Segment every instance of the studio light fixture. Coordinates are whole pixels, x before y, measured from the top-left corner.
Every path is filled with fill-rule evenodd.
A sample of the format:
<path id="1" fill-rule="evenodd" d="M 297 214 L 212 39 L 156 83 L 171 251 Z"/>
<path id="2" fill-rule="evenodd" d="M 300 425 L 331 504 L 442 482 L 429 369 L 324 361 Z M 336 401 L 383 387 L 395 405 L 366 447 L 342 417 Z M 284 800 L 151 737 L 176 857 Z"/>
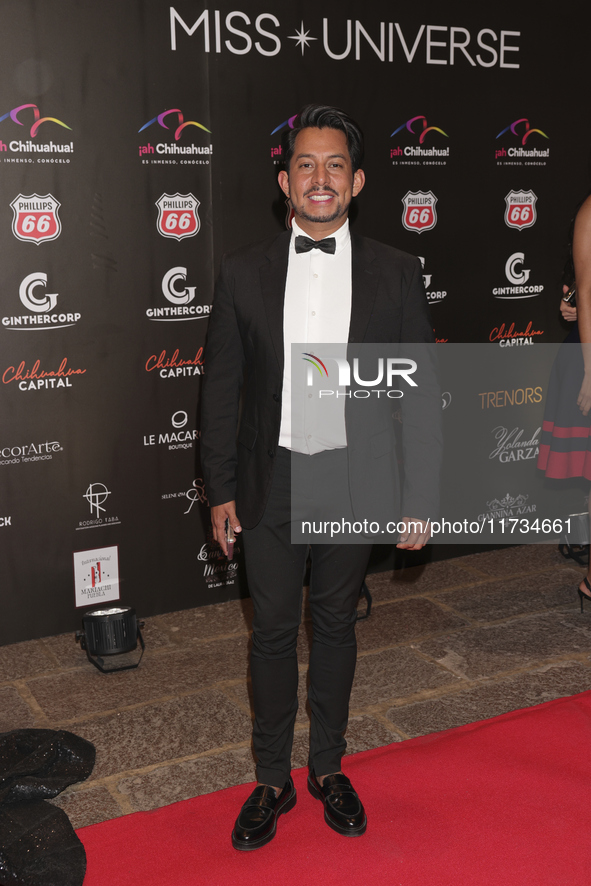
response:
<path id="1" fill-rule="evenodd" d="M 86 652 L 89 661 L 103 673 L 108 673 L 137 668 L 143 656 L 145 645 L 140 629 L 144 626 L 144 621 L 138 621 L 134 608 L 127 606 L 115 606 L 107 608 L 103 607 L 88 611 L 82 616 L 83 630 L 76 632 L 76 640 Z M 125 654 L 137 649 L 138 639 L 141 647 L 141 653 L 138 660 L 131 663 L 117 664 L 113 667 L 105 667 L 105 657 Z"/>

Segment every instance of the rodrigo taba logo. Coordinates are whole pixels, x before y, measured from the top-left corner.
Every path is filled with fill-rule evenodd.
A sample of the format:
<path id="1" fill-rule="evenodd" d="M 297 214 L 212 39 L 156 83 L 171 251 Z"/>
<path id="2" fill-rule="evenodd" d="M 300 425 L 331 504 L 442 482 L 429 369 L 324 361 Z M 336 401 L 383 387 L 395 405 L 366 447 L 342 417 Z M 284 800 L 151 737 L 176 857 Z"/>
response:
<path id="1" fill-rule="evenodd" d="M 209 165 L 209 158 L 213 152 L 213 147 L 211 143 L 205 145 L 192 143 L 180 144 L 181 140 L 196 129 L 211 135 L 211 131 L 203 124 L 194 120 L 185 120 L 183 113 L 180 108 L 172 108 L 162 112 L 147 122 L 139 129 L 138 133 L 142 133 L 154 126 L 152 132 L 162 140 L 166 132 L 169 136 L 168 141 L 158 140 L 154 145 L 150 142 L 138 146 L 139 155 L 144 164 L 174 164 Z M 172 135 L 174 140 L 169 140 Z"/>
<path id="2" fill-rule="evenodd" d="M 410 143 L 403 147 L 400 143 L 390 149 L 390 158 L 393 165 L 446 165 L 450 154 L 450 147 L 423 146 L 424 142 L 431 133 L 448 138 L 448 134 L 444 130 L 437 126 L 428 125 L 427 118 L 423 115 L 417 115 L 397 127 L 391 134 L 390 139 L 398 135 L 401 141 L 400 134 L 410 133 Z"/>

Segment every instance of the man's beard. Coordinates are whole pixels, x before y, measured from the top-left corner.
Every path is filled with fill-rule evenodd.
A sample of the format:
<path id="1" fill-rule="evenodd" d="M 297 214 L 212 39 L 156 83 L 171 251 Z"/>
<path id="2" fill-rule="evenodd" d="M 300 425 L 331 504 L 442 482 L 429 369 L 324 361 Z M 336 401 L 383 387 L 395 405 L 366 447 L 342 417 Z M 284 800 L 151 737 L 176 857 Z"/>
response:
<path id="1" fill-rule="evenodd" d="M 312 223 L 329 223 L 337 220 L 345 214 L 349 208 L 350 202 L 344 206 L 338 201 L 336 208 L 332 211 L 324 215 L 313 215 L 306 212 L 304 203 L 299 211 L 294 208 L 296 215 Z M 328 193 L 332 193 L 338 199 L 338 194 L 331 189 L 327 189 Z M 313 193 L 315 189 L 313 189 L 304 194 L 304 198 Z"/>

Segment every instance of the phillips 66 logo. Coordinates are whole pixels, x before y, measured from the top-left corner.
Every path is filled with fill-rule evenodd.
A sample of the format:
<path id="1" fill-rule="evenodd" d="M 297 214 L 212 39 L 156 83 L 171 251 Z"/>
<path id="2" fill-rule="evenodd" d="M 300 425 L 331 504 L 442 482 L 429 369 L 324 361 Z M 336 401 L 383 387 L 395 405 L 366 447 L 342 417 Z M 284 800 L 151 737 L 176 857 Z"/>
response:
<path id="1" fill-rule="evenodd" d="M 184 238 L 195 236 L 200 228 L 200 220 L 197 212 L 200 202 L 191 193 L 182 195 L 178 193 L 172 195 L 164 194 L 155 202 L 158 209 L 157 229 L 162 236 L 175 239 L 179 241 Z"/>
<path id="2" fill-rule="evenodd" d="M 427 192 L 419 191 L 415 192 L 409 191 L 402 200 L 403 206 L 402 223 L 407 230 L 421 233 L 434 228 L 437 222 L 436 206 L 437 198 L 432 191 Z"/>
<path id="3" fill-rule="evenodd" d="M 27 196 L 20 194 L 9 204 L 13 210 L 13 216 L 12 229 L 14 236 L 23 241 L 39 244 L 44 241 L 55 240 L 61 234 L 61 223 L 58 213 L 61 204 L 50 194 L 42 196 L 35 194 Z"/>
<path id="4" fill-rule="evenodd" d="M 536 207 L 537 197 L 532 190 L 525 191 L 521 190 L 517 191 L 511 190 L 505 197 L 506 206 L 504 219 L 507 226 L 520 230 L 531 227 L 535 224 L 537 218 Z"/>

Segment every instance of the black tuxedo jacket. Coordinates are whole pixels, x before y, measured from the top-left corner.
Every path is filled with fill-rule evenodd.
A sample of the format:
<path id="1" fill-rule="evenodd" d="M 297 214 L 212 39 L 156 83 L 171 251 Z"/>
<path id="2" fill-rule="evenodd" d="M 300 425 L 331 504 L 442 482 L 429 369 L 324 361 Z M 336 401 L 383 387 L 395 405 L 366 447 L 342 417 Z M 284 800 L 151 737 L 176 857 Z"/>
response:
<path id="1" fill-rule="evenodd" d="M 268 498 L 279 437 L 284 360 L 283 311 L 291 231 L 224 256 L 215 290 L 205 352 L 201 411 L 201 456 L 206 491 L 212 507 L 236 499 L 236 513 L 244 528 L 252 528 L 260 521 Z M 352 299 L 349 343 L 434 342 L 419 260 L 392 247 L 352 234 Z M 435 516 L 439 468 L 432 447 L 438 448 L 441 398 L 430 397 L 428 409 L 411 409 L 403 424 L 405 465 L 403 515 L 422 519 Z M 351 481 L 353 512 L 361 518 L 371 511 L 374 494 L 388 482 L 393 488 L 393 508 L 400 514 L 394 431 L 390 408 L 387 426 L 365 441 L 358 440 L 357 425 L 350 424 L 347 404 L 346 420 L 349 451 L 354 451 L 359 464 L 375 463 L 374 480 L 368 483 L 366 470 L 362 482 Z"/>

